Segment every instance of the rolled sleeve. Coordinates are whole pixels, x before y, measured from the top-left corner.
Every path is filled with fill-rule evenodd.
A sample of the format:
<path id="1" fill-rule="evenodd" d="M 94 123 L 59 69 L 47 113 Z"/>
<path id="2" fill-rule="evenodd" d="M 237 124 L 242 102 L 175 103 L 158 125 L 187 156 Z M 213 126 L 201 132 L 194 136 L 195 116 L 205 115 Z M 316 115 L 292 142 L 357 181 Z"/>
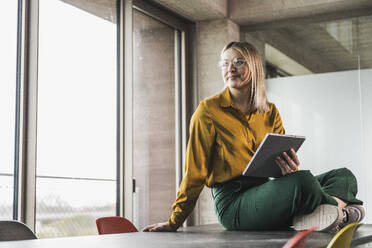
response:
<path id="1" fill-rule="evenodd" d="M 281 134 L 285 134 L 285 130 L 283 126 L 281 117 L 279 112 L 275 105 L 273 107 L 274 120 L 273 132 L 276 133 Z"/>
<path id="2" fill-rule="evenodd" d="M 191 120 L 190 129 L 190 135 L 186 153 L 185 166 L 185 174 L 178 191 L 176 200 L 172 207 L 172 214 L 167 224 L 175 228 L 180 227 L 193 209 L 202 190 L 205 184 L 206 176 L 207 178 L 211 154 L 215 140 L 215 129 L 212 121 L 209 117 L 205 102 L 202 102 L 198 107 Z"/>

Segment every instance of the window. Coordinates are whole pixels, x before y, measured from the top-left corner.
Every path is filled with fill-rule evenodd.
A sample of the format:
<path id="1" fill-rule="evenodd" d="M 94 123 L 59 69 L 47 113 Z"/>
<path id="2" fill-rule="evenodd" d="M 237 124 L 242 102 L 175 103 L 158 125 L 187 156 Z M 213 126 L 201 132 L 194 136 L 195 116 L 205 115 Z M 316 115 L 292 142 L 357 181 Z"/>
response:
<path id="1" fill-rule="evenodd" d="M 13 201 L 14 167 L 14 154 L 15 120 L 16 88 L 16 68 L 17 46 L 17 1 L 11 0 L 6 0 L 0 2 L 0 31 L 4 34 L 0 40 L 0 114 L 1 118 L 0 127 L 0 192 L 1 199 L 0 204 L 0 219 L 13 219 Z"/>
<path id="2" fill-rule="evenodd" d="M 93 7 L 76 4 L 80 7 L 73 6 L 74 0 L 67 4 L 58 0 L 40 0 L 38 104 L 37 170 L 36 195 L 36 232 L 39 237 L 48 237 L 96 234 L 95 218 L 116 214 L 116 100 L 117 68 L 116 26 L 114 19 L 116 13 L 114 0 L 112 6 L 99 6 L 100 12 L 95 12 Z M 110 13 L 106 13 L 107 8 Z"/>
<path id="3" fill-rule="evenodd" d="M 102 216 L 115 215 L 123 212 L 130 218 L 132 214 L 132 193 L 130 187 L 118 189 L 118 185 L 127 184 L 132 178 L 132 163 L 124 164 L 123 158 L 134 157 L 133 163 L 141 162 L 141 153 L 132 154 L 132 148 L 146 148 L 142 142 L 150 141 L 154 147 L 143 150 L 153 162 L 136 165 L 134 176 L 138 176 L 137 200 L 141 198 L 140 192 L 148 186 L 160 192 L 151 191 L 142 198 L 156 210 L 147 215 L 138 215 L 138 204 L 135 210 L 143 224 L 168 217 L 171 204 L 175 198 L 176 186 L 175 174 L 180 179 L 181 156 L 177 156 L 185 146 L 183 136 L 184 130 L 183 115 L 186 110 L 185 83 L 188 78 L 184 68 L 185 62 L 186 25 L 174 16 L 139 0 L 134 4 L 115 0 L 96 2 L 73 0 L 46 0 L 32 1 L 26 4 L 21 1 L 5 1 L 0 9 L 2 28 L 9 35 L 0 41 L 1 81 L 0 88 L 1 100 L 0 113 L 6 121 L 1 121 L 0 216 L 3 220 L 15 218 L 34 228 L 38 238 L 97 234 L 95 219 Z M 133 22 L 126 20 L 122 26 L 117 25 L 118 6 L 124 7 L 131 18 L 133 9 Z M 138 46 L 131 50 L 132 42 L 127 42 L 128 32 L 118 34 L 125 25 L 125 30 L 133 30 L 133 40 Z M 18 164 L 20 177 L 16 185 L 14 181 L 14 164 Z M 118 44 L 123 45 L 125 49 L 130 48 L 130 52 L 120 54 Z M 125 91 L 125 100 L 122 89 L 133 85 L 133 80 L 136 84 L 131 91 Z M 170 66 L 165 70 L 159 63 L 153 64 L 155 59 Z M 149 77 L 159 80 L 157 84 L 148 85 Z M 121 77 L 124 69 L 117 65 L 123 61 L 125 65 L 125 77 Z M 154 169 L 159 173 L 146 183 Z M 159 186 L 153 179 L 166 178 Z M 158 95 L 158 88 L 165 88 L 164 95 Z M 143 140 L 142 132 L 150 135 L 149 140 Z M 20 26 L 17 38 L 17 20 L 22 20 Z M 13 184 L 20 188 L 19 192 L 13 192 Z M 152 55 L 148 47 L 159 50 Z M 142 98 L 144 93 L 147 97 L 145 106 Z M 129 108 L 118 103 L 131 103 Z M 125 117 L 124 126 L 131 131 L 121 129 Z M 17 137 L 22 145 L 17 149 Z M 165 156 L 153 156 L 155 152 Z M 132 61 L 132 50 L 136 58 Z M 124 168 L 126 178 L 121 174 Z M 17 2 L 22 9 L 17 10 Z M 147 122 L 148 126 L 143 126 L 143 121 Z M 17 19 L 17 13 L 23 14 Z M 19 125 L 14 125 L 19 118 Z M 160 134 L 158 139 L 153 134 Z"/>

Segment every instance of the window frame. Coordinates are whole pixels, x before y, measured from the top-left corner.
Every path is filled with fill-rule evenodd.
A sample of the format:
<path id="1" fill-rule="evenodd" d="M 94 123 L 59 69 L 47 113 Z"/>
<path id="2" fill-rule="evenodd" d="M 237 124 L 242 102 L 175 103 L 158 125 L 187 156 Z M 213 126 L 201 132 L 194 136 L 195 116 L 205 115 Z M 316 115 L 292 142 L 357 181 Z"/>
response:
<path id="1" fill-rule="evenodd" d="M 37 104 L 37 81 L 38 59 L 38 13 L 39 1 L 30 1 L 18 0 L 17 62 L 16 112 L 15 149 L 14 184 L 14 203 L 13 218 L 28 224 L 34 231 L 35 218 L 35 214 L 36 162 L 36 146 Z"/>
<path id="2" fill-rule="evenodd" d="M 175 48 L 176 56 L 175 61 L 176 103 L 176 173 L 175 177 L 177 190 L 183 175 L 182 171 L 186 148 L 186 143 L 188 136 L 186 131 L 192 112 L 196 106 L 196 78 L 195 24 L 156 5 L 142 0 L 117 0 L 117 118 L 117 197 L 116 212 L 118 216 L 125 216 L 132 221 L 133 215 L 133 173 L 132 168 L 133 164 L 132 151 L 133 112 L 132 107 L 133 68 L 132 61 L 132 13 L 135 9 L 175 29 Z M 14 187 L 14 207 L 13 218 L 27 224 L 31 229 L 35 230 L 37 145 L 37 101 L 38 71 L 39 21 L 39 0 L 28 1 L 18 0 L 17 55 L 17 78 L 16 111 Z"/>
<path id="3" fill-rule="evenodd" d="M 154 4 L 151 4 L 143 0 L 131 0 L 122 2 L 121 7 L 123 15 L 121 17 L 122 28 L 120 29 L 123 33 L 121 45 L 124 54 L 123 61 L 121 70 L 123 81 L 119 88 L 124 100 L 124 111 L 120 111 L 120 126 L 125 127 L 121 136 L 119 134 L 119 143 L 124 144 L 123 149 L 118 150 L 121 152 L 118 166 L 122 180 L 120 182 L 120 216 L 124 216 L 132 221 L 133 217 L 133 195 L 135 182 L 133 178 L 133 152 L 132 148 L 133 136 L 133 90 L 132 39 L 133 27 L 132 23 L 133 9 L 159 21 L 162 23 L 175 29 L 175 73 L 174 78 L 176 83 L 175 87 L 176 129 L 176 176 L 175 174 L 176 187 L 175 192 L 177 191 L 183 176 L 183 162 L 185 157 L 187 138 L 187 128 L 192 112 L 196 105 L 191 102 L 197 98 L 191 95 L 190 92 L 195 92 L 196 86 L 196 78 L 191 76 L 195 74 L 193 69 L 186 66 L 192 64 L 189 62 L 196 58 L 195 54 L 195 50 L 188 49 L 194 39 L 195 29 L 194 24 L 175 14 L 169 12 Z"/>

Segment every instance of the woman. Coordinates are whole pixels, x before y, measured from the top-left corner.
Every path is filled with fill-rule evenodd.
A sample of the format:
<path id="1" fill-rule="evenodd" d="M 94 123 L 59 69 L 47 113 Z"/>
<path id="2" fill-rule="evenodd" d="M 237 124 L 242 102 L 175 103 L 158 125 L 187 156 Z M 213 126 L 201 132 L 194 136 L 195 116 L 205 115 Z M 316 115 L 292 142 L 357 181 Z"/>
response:
<path id="1" fill-rule="evenodd" d="M 360 221 L 365 216 L 361 201 L 355 198 L 357 191 L 356 179 L 348 169 L 344 168 L 331 171 L 315 177 L 308 171 L 297 171 L 300 163 L 294 150 L 277 157 L 276 162 L 280 168 L 283 176 L 275 179 L 240 176 L 267 132 L 285 134 L 280 115 L 275 105 L 267 101 L 264 84 L 264 71 L 259 53 L 252 45 L 246 42 L 231 42 L 222 50 L 220 65 L 223 79 L 227 88 L 221 93 L 202 101 L 193 115 L 190 126 L 190 136 L 187 149 L 185 169 L 185 174 L 179 189 L 171 217 L 168 222 L 149 225 L 142 231 L 175 231 L 184 221 L 193 209 L 201 191 L 205 185 L 212 188 L 216 215 L 220 223 L 227 229 L 263 230 L 289 228 L 292 224 L 296 230 L 301 230 L 318 225 L 318 230 L 335 232 L 348 223 Z"/>

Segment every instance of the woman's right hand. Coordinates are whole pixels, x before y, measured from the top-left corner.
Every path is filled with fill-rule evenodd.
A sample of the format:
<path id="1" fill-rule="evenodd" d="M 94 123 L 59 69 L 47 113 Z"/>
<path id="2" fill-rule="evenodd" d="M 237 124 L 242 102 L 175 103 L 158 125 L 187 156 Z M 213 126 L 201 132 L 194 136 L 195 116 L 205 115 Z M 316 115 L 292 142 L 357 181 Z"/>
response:
<path id="1" fill-rule="evenodd" d="M 174 232 L 178 229 L 173 228 L 170 226 L 165 222 L 163 223 L 158 223 L 150 225 L 147 226 L 142 229 L 143 232 Z"/>
<path id="2" fill-rule="evenodd" d="M 283 175 L 284 175 L 298 171 L 300 163 L 296 153 L 293 148 L 291 149 L 290 150 L 290 156 L 285 152 L 282 153 L 283 158 L 279 156 L 277 157 L 275 161 L 278 166 L 280 167 L 282 174 Z"/>

